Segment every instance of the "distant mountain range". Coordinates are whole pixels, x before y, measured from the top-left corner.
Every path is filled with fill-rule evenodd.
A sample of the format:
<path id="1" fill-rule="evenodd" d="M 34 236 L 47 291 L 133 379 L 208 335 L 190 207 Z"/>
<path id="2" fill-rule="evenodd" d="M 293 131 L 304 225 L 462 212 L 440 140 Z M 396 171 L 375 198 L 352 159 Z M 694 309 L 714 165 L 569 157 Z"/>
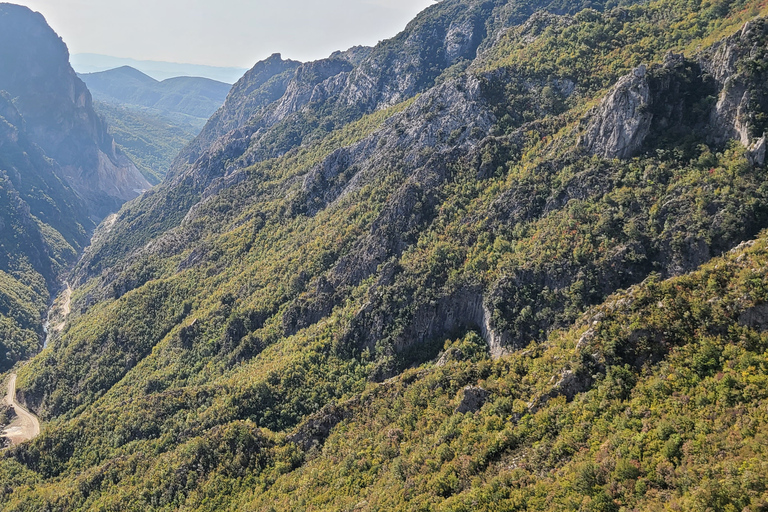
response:
<path id="1" fill-rule="evenodd" d="M 139 70 L 158 80 L 182 76 L 192 76 L 203 77 L 232 84 L 238 80 L 247 70 L 246 68 L 228 67 L 221 67 L 191 64 L 140 60 L 115 57 L 97 54 L 84 53 L 72 55 L 71 62 L 74 69 L 79 73 L 91 73 L 104 71 L 125 66 L 129 66 Z"/>
<path id="2" fill-rule="evenodd" d="M 176 77 L 159 81 L 132 67 L 123 66 L 115 69 L 99 72 L 79 75 L 92 93 L 95 100 L 110 103 L 152 108 L 165 113 L 189 116 L 199 121 L 201 128 L 207 120 L 224 102 L 231 86 L 226 83 L 200 77 Z"/>
<path id="3" fill-rule="evenodd" d="M 210 116 L 222 106 L 231 87 L 226 83 L 200 77 L 176 77 L 159 81 L 130 66 L 123 66 L 118 68 L 100 72 L 79 75 L 93 94 L 96 110 L 105 117 L 118 146 L 136 162 L 143 174 L 151 183 L 156 184 L 162 179 L 174 158 L 200 131 Z"/>

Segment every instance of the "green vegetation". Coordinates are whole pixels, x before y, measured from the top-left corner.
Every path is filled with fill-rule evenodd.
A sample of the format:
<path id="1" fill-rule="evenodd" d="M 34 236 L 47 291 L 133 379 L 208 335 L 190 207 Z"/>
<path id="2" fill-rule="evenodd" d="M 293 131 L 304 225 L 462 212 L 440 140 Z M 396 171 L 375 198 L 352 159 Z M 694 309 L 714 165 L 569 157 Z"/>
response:
<path id="1" fill-rule="evenodd" d="M 201 127 L 197 118 L 189 118 L 180 114 L 172 115 L 146 108 L 113 105 L 109 103 L 95 102 L 94 109 L 106 119 L 110 132 L 119 148 L 134 162 L 147 180 L 154 185 L 160 183 L 167 172 L 176 156 L 196 135 Z"/>
<path id="2" fill-rule="evenodd" d="M 369 388 L 358 400 L 341 405 L 351 410 L 350 418 L 340 422 L 320 450 L 309 452 L 302 467 L 279 478 L 274 484 L 243 491 L 238 510 L 345 510 L 356 505 L 371 510 L 682 510 L 758 510 L 766 505 L 768 487 L 764 479 L 768 418 L 764 412 L 767 374 L 764 273 L 768 259 L 768 245 L 764 236 L 759 241 L 684 277 L 661 281 L 656 277 L 590 311 L 571 330 L 554 332 L 546 342 L 497 361 L 460 361 L 408 371 L 389 384 Z M 483 386 L 491 396 L 477 413 L 456 414 L 457 396 L 466 384 Z M 569 372 L 592 383 L 572 401 L 567 401 L 554 384 Z"/>
<path id="3" fill-rule="evenodd" d="M 26 359 L 39 352 L 43 335 L 43 319 L 52 293 L 59 289 L 58 277 L 76 258 L 88 239 L 86 230 L 93 227 L 81 201 L 61 177 L 61 170 L 43 154 L 39 147 L 29 141 L 24 130 L 24 121 L 5 93 L 0 95 L 0 370 L 6 370 L 18 361 Z"/>
<path id="4" fill-rule="evenodd" d="M 418 40 L 407 60 L 424 47 L 441 56 L 442 46 L 427 36 L 470 19 L 490 39 L 494 22 L 513 25 L 501 38 L 474 42 L 489 49 L 480 59 L 448 66 L 444 58 L 409 73 L 422 86 L 390 107 L 366 114 L 319 102 L 286 117 L 252 138 L 225 139 L 196 164 L 171 173 L 164 184 L 122 209 L 113 225 L 103 230 L 77 267 L 72 314 L 63 335 L 19 372 L 20 395 L 45 421 L 41 437 L 0 454 L 0 507 L 4 510 L 591 510 L 761 510 L 768 506 L 766 475 L 768 312 L 768 171 L 737 141 L 711 143 L 701 120 L 714 94 L 695 80 L 694 49 L 737 32 L 744 21 L 768 13 L 762 2 L 660 0 L 623 8 L 582 11 L 573 17 L 520 26 L 539 3 L 445 1 L 432 7 L 400 36 L 370 54 L 394 59 L 403 41 Z M 635 158 L 610 160 L 587 154 L 578 142 L 590 110 L 633 65 L 659 63 L 668 50 L 687 51 L 680 67 L 649 70 L 651 78 L 678 84 L 690 129 L 653 133 Z M 494 115 L 486 134 L 444 121 L 455 112 L 472 112 L 468 96 L 449 96 L 455 104 L 436 108 L 442 96 L 475 84 L 479 103 Z M 757 50 L 738 64 L 753 70 L 751 87 L 764 91 L 764 52 Z M 452 129 L 420 138 L 424 119 Z M 764 21 L 756 23 L 755 49 L 768 44 Z M 763 105 L 756 101 L 750 119 L 761 120 Z M 499 339 L 509 353 L 491 359 Z M 463 403 L 472 392 L 482 397 L 474 406 Z M 423 141 L 416 147 L 399 147 L 399 140 Z"/>

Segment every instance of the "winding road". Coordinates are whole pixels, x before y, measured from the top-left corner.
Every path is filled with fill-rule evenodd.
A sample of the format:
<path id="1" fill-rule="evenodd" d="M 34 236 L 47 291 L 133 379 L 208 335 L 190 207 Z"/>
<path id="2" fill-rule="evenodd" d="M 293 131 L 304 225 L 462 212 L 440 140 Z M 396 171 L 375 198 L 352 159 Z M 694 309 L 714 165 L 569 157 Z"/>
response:
<path id="1" fill-rule="evenodd" d="M 5 404 L 13 406 L 16 413 L 16 416 L 9 426 L 3 431 L 2 436 L 10 440 L 12 445 L 18 444 L 32 439 L 39 435 L 40 431 L 40 425 L 36 416 L 32 414 L 24 407 L 16 401 L 16 373 L 10 375 L 8 382 L 8 393 L 4 400 Z"/>
<path id="2" fill-rule="evenodd" d="M 12 446 L 32 439 L 40 435 L 40 425 L 38 419 L 16 400 L 16 383 L 17 375 L 13 372 L 8 380 L 7 394 L 3 400 L 4 404 L 12 406 L 16 414 L 13 420 L 0 434 L 0 438 L 7 438 Z M 49 342 L 61 333 L 64 327 L 70 311 L 70 305 L 72 290 L 68 283 L 65 283 L 65 287 L 50 309 L 45 326 L 46 336 L 44 347 L 48 346 Z"/>

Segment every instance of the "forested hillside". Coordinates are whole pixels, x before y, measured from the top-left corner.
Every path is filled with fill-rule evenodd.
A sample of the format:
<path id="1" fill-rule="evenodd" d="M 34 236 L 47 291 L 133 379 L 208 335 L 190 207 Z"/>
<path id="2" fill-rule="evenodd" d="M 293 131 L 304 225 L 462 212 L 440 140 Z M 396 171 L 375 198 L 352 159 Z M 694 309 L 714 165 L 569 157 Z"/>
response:
<path id="1" fill-rule="evenodd" d="M 197 118 L 191 119 L 184 114 L 165 113 L 146 108 L 112 104 L 96 101 L 93 108 L 107 120 L 110 132 L 119 148 L 134 161 L 144 177 L 153 185 L 160 183 L 176 157 L 199 133 L 201 128 Z"/>
<path id="2" fill-rule="evenodd" d="M 768 117 L 768 6 L 758 0 L 695 2 L 663 0 L 629 4 L 590 2 L 583 5 L 529 0 L 444 0 L 423 11 L 401 34 L 372 48 L 357 47 L 317 62 L 299 63 L 272 56 L 244 75 L 195 141 L 180 153 L 162 184 L 121 209 L 114 221 L 103 225 L 73 272 L 72 312 L 62 336 L 19 372 L 19 395 L 45 421 L 39 438 L 0 454 L 0 507 L 4 510 L 761 510 L 766 507 L 766 290 L 768 207 L 764 138 Z"/>

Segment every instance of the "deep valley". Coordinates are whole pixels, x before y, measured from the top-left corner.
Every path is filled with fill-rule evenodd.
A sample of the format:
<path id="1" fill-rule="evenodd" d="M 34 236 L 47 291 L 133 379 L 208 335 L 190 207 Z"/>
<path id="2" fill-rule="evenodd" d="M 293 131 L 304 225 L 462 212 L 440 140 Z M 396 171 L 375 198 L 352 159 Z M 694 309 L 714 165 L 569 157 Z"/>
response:
<path id="1" fill-rule="evenodd" d="M 512 511 L 767 510 L 768 506 L 768 172 L 768 6 L 763 0 L 651 1 L 443 0 L 425 9 L 401 33 L 372 47 L 354 47 L 308 63 L 274 55 L 256 64 L 236 83 L 157 81 L 129 67 L 79 79 L 69 65 L 67 48 L 39 15 L 20 7 L 0 3 L 0 26 L 26 27 L 0 35 L 0 190 L 0 370 L 16 383 L 16 399 L 40 420 L 39 435 L 0 451 L 0 510 Z M 0 411 L 0 426 L 11 422 L 7 406 Z"/>

